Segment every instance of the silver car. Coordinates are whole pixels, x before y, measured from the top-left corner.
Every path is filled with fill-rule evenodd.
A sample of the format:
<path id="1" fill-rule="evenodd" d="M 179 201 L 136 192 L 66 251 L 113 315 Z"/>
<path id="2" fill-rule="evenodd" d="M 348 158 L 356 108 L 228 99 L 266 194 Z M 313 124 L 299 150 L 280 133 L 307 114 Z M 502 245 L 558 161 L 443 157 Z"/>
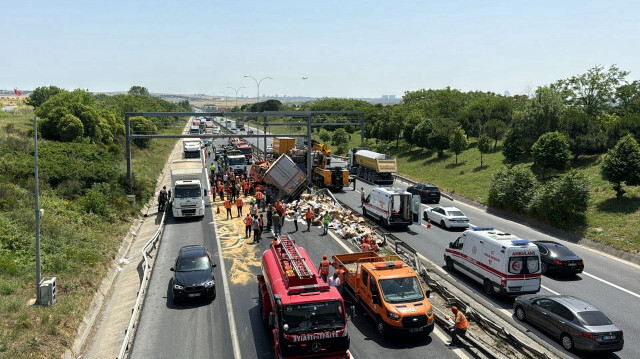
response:
<path id="1" fill-rule="evenodd" d="M 469 228 L 469 220 L 462 211 L 455 207 L 435 207 L 427 209 L 423 212 L 423 217 L 425 221 L 429 220 L 433 223 L 438 224 L 443 228 Z"/>
<path id="2" fill-rule="evenodd" d="M 590 304 L 573 296 L 561 295 L 554 295 L 546 296 L 534 294 L 518 296 L 514 302 L 514 311 L 517 318 L 521 321 L 529 322 L 559 340 L 564 348 L 570 351 L 575 350 L 601 352 L 613 352 L 622 350 L 624 345 L 624 339 L 622 330 L 612 323 L 606 315 Z"/>

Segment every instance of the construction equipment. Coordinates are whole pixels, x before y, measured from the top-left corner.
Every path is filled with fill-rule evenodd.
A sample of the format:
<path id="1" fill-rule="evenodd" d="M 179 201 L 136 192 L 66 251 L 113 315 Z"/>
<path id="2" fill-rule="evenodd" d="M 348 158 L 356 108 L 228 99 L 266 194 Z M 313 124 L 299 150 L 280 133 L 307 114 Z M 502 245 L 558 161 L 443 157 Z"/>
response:
<path id="1" fill-rule="evenodd" d="M 324 187 L 338 190 L 342 190 L 342 188 L 349 185 L 349 171 L 341 166 L 339 165 L 332 164 L 331 150 L 325 145 L 313 140 L 312 145 L 313 152 L 312 155 L 313 166 L 312 177 L 312 182 L 322 188 Z"/>

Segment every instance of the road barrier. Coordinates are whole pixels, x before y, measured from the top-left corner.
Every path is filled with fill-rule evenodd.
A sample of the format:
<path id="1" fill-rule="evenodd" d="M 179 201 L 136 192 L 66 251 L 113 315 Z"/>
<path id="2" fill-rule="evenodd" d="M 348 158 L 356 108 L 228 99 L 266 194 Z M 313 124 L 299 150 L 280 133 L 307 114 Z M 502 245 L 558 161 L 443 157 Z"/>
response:
<path id="1" fill-rule="evenodd" d="M 162 237 L 164 226 L 167 210 L 169 206 L 166 203 L 165 210 L 158 228 L 154 234 L 141 250 L 144 263 L 143 266 L 143 276 L 134 306 L 129 324 L 125 332 L 125 336 L 117 359 L 124 359 L 129 349 L 130 340 L 132 339 L 131 335 L 135 326 L 139 309 L 140 309 L 144 292 L 148 284 L 150 270 L 152 269 L 149 263 L 147 252 L 150 246 L 155 250 L 158 240 Z"/>

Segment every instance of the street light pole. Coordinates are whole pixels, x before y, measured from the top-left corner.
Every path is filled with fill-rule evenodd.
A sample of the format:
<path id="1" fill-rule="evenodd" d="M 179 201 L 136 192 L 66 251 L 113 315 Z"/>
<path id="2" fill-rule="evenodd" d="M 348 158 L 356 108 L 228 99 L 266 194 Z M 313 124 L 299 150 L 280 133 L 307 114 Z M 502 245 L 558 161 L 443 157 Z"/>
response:
<path id="1" fill-rule="evenodd" d="M 237 106 L 237 95 L 239 90 L 243 88 L 246 88 L 244 87 L 240 87 L 236 89 L 235 89 L 232 87 L 226 87 L 235 91 L 235 107 L 237 108 L 238 104 Z"/>
<path id="2" fill-rule="evenodd" d="M 268 79 L 274 79 L 271 77 L 265 77 L 258 81 L 253 76 L 245 75 L 242 77 L 253 79 L 257 86 L 257 96 L 256 103 L 260 102 L 259 101 L 259 90 L 260 84 L 263 80 Z"/>
<path id="3" fill-rule="evenodd" d="M 37 130 L 37 117 L 34 117 L 34 148 L 35 170 L 35 228 L 36 264 L 36 303 L 41 305 L 40 300 L 39 290 L 41 279 L 41 270 L 40 247 L 40 220 L 39 197 L 39 180 L 38 176 L 39 172 L 38 163 L 38 153 Z"/>

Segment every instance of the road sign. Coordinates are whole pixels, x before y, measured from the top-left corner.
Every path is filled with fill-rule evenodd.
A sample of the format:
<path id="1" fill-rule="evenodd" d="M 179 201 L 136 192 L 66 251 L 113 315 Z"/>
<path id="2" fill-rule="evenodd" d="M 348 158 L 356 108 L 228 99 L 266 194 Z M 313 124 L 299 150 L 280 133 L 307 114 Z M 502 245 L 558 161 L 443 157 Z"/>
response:
<path id="1" fill-rule="evenodd" d="M 220 107 L 219 106 L 218 111 L 224 112 L 228 109 L 225 107 Z"/>

